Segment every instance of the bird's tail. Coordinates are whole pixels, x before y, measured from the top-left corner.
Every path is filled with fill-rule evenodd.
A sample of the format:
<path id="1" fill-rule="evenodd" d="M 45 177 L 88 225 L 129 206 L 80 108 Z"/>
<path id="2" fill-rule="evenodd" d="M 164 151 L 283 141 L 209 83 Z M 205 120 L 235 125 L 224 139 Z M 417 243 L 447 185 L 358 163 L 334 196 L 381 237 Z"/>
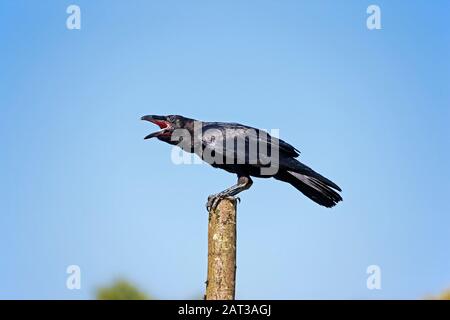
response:
<path id="1" fill-rule="evenodd" d="M 336 191 L 341 191 L 341 189 L 335 184 L 329 180 L 312 170 L 310 172 L 300 173 L 289 171 L 280 172 L 275 178 L 289 183 L 313 201 L 323 206 L 330 208 L 334 206 L 339 202 L 343 200 L 341 196 Z"/>

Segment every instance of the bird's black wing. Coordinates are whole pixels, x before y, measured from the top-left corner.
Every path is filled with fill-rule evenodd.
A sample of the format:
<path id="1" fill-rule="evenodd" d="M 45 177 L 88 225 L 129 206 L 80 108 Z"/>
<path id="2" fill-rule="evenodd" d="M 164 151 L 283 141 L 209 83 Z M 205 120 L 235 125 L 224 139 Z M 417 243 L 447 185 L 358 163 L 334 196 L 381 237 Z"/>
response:
<path id="1" fill-rule="evenodd" d="M 299 156 L 300 151 L 288 143 L 281 139 L 269 135 L 266 131 L 248 126 L 234 123 L 208 122 L 203 127 L 203 135 L 204 145 L 207 145 L 211 143 L 211 139 L 217 139 L 217 137 L 212 138 L 215 132 L 220 132 L 224 135 L 224 139 L 240 138 L 244 136 L 250 144 L 255 142 L 255 145 L 260 145 L 267 146 L 267 148 L 274 150 L 278 150 L 279 153 L 286 156 L 295 158 Z M 215 146 L 218 142 L 225 143 L 222 141 L 215 140 Z"/>

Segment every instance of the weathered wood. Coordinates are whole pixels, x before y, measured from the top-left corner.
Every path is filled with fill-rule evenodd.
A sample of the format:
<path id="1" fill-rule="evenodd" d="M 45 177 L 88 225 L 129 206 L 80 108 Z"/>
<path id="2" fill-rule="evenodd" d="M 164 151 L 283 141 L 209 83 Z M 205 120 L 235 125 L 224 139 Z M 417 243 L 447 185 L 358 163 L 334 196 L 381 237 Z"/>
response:
<path id="1" fill-rule="evenodd" d="M 206 289 L 205 300 L 234 300 L 235 296 L 236 257 L 236 211 L 237 201 L 231 198 L 227 198 L 220 201 L 216 209 L 209 212 L 208 235 L 208 263 Z"/>

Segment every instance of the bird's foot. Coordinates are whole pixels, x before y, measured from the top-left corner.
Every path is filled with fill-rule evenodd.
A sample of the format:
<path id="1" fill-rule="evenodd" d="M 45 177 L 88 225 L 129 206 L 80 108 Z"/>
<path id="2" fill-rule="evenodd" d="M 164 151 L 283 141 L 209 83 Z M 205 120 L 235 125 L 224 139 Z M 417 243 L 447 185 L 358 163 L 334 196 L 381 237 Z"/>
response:
<path id="1" fill-rule="evenodd" d="M 226 194 L 222 194 L 218 193 L 220 194 L 214 194 L 209 196 L 206 205 L 208 212 L 216 210 L 216 209 L 218 205 L 222 199 L 228 199 L 232 201 L 238 201 L 240 204 L 240 200 L 241 201 L 239 197 L 230 196 Z"/>

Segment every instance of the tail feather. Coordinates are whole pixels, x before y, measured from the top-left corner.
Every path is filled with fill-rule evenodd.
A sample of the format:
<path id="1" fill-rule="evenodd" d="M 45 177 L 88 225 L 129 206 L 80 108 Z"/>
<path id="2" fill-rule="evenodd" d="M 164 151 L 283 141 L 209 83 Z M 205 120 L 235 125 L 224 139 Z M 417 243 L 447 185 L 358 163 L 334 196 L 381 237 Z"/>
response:
<path id="1" fill-rule="evenodd" d="M 292 174 L 296 173 L 313 178 L 334 189 L 338 191 L 342 191 L 339 186 L 338 186 L 333 182 L 318 173 L 306 165 L 302 163 L 296 159 L 292 158 L 283 158 L 282 161 L 282 167 L 286 170 Z"/>
<path id="2" fill-rule="evenodd" d="M 329 180 L 325 178 L 311 169 L 313 174 L 303 174 L 291 171 L 280 172 L 275 178 L 289 183 L 292 185 L 306 196 L 315 202 L 323 206 L 330 208 L 334 206 L 339 202 L 343 200 L 342 198 L 334 189 L 341 191 L 339 187 Z"/>

